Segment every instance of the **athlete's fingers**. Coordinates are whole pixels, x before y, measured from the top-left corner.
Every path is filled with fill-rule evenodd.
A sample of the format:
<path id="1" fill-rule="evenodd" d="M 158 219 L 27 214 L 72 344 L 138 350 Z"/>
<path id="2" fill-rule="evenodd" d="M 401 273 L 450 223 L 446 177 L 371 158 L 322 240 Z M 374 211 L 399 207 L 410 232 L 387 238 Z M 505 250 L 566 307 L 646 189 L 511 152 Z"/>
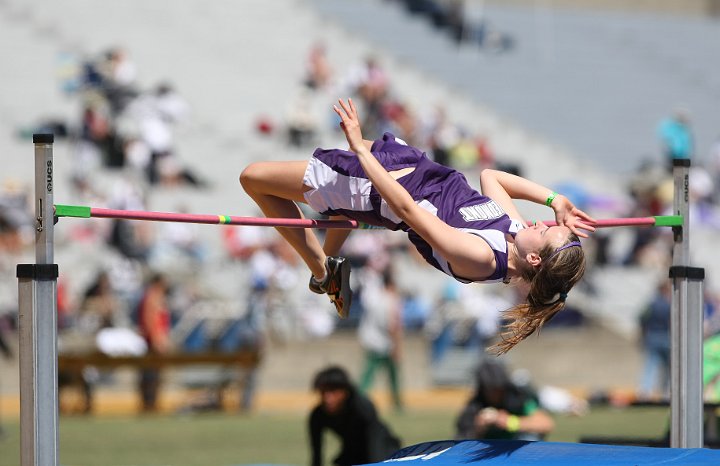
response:
<path id="1" fill-rule="evenodd" d="M 349 107 L 344 101 L 343 99 L 338 99 L 339 102 L 342 107 L 349 117 L 353 116 L 352 115 L 352 112 Z"/>
<path id="2" fill-rule="evenodd" d="M 579 222 L 578 225 L 578 227 L 588 231 L 592 232 L 596 231 L 596 227 L 592 225 L 583 222 Z"/>
<path id="3" fill-rule="evenodd" d="M 586 221 L 592 223 L 597 223 L 595 219 L 588 214 L 583 211 L 578 209 L 576 213 L 577 216 L 584 219 Z"/>
<path id="4" fill-rule="evenodd" d="M 344 123 L 347 117 L 346 116 L 337 106 L 333 105 L 333 108 L 336 113 L 340 116 L 341 120 L 341 124 L 345 124 Z"/>
<path id="5" fill-rule="evenodd" d="M 569 225 L 569 227 L 573 233 L 580 237 L 587 238 L 590 236 L 584 231 L 582 230 L 591 231 L 589 232 L 595 231 L 595 228 L 581 223 L 576 223 L 572 225 Z"/>

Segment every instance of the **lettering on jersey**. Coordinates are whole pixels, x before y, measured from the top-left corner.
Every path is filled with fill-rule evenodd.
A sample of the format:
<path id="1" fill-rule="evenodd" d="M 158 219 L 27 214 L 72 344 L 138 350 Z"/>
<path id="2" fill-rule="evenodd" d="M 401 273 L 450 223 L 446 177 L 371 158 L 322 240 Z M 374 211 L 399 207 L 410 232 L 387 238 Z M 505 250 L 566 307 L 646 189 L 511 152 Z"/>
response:
<path id="1" fill-rule="evenodd" d="M 505 213 L 499 205 L 492 200 L 488 200 L 487 202 L 476 205 L 463 207 L 458 210 L 466 222 L 477 221 L 482 221 L 496 219 L 504 215 Z"/>

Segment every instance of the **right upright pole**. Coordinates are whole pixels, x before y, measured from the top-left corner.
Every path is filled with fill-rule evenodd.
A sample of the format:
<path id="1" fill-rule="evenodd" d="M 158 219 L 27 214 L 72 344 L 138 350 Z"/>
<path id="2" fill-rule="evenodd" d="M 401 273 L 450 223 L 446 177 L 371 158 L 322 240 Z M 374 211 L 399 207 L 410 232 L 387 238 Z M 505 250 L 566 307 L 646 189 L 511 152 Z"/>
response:
<path id="1" fill-rule="evenodd" d="M 690 267 L 689 192 L 689 179 L 690 159 L 673 160 L 674 195 L 673 214 L 683 217 L 683 226 L 673 228 L 674 245 L 673 250 L 673 260 L 669 275 L 672 281 L 671 340 L 671 426 L 670 446 L 676 448 L 703 448 L 702 344 L 703 338 L 703 291 L 704 269 L 700 268 Z"/>

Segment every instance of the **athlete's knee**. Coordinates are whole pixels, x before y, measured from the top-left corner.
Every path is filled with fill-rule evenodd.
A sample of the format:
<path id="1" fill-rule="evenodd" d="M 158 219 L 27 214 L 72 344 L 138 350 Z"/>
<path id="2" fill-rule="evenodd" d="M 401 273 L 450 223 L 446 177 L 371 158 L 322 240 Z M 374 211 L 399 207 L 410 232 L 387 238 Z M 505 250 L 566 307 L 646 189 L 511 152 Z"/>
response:
<path id="1" fill-rule="evenodd" d="M 263 175 L 264 171 L 262 167 L 262 162 L 254 162 L 247 166 L 240 174 L 239 179 L 240 183 L 245 190 L 250 190 L 258 187 L 262 183 L 263 179 Z"/>

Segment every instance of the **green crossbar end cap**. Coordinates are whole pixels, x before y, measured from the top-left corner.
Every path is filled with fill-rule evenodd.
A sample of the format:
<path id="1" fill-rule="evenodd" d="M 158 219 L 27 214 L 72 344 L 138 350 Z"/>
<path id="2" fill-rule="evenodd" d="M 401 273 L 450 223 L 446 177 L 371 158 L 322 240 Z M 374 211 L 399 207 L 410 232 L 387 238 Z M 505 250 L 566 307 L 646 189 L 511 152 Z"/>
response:
<path id="1" fill-rule="evenodd" d="M 672 216 L 655 216 L 655 225 L 660 227 L 665 226 L 665 227 L 682 226 L 683 224 L 683 217 L 678 215 Z"/>
<path id="2" fill-rule="evenodd" d="M 91 218 L 91 208 L 84 206 L 60 205 L 55 204 L 55 215 L 58 217 L 68 217 L 87 218 Z"/>

